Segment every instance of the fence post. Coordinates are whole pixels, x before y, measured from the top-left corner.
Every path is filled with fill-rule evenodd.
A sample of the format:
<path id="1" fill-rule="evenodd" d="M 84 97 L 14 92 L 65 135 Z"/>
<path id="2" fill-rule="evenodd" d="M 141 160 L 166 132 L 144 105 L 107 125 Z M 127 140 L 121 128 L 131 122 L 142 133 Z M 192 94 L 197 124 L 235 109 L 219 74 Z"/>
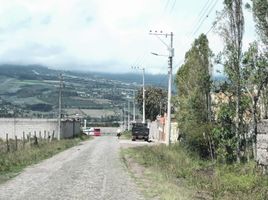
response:
<path id="1" fill-rule="evenodd" d="M 51 137 L 49 130 L 48 133 L 48 141 L 51 142 L 52 140 L 52 135 Z"/>
<path id="2" fill-rule="evenodd" d="M 6 134 L 6 138 L 7 152 L 11 151 L 10 150 L 9 143 L 8 133 Z"/>
<path id="3" fill-rule="evenodd" d="M 41 130 L 40 132 L 39 130 L 39 137 L 41 141 L 42 139 Z"/>
<path id="4" fill-rule="evenodd" d="M 29 143 L 31 143 L 31 132 L 29 132 Z"/>
<path id="5" fill-rule="evenodd" d="M 37 141 L 36 131 L 34 131 L 34 145 L 38 145 L 38 139 Z"/>
<path id="6" fill-rule="evenodd" d="M 46 138 L 46 131 L 44 129 L 44 138 L 46 141 L 47 136 Z"/>
<path id="7" fill-rule="evenodd" d="M 18 143 L 17 136 L 15 136 L 15 149 L 17 152 L 18 148 Z"/>
<path id="8" fill-rule="evenodd" d="M 23 130 L 23 147 L 25 147 L 25 132 Z"/>
<path id="9" fill-rule="evenodd" d="M 55 135 L 55 131 L 53 130 L 52 136 L 52 140 L 53 140 Z"/>

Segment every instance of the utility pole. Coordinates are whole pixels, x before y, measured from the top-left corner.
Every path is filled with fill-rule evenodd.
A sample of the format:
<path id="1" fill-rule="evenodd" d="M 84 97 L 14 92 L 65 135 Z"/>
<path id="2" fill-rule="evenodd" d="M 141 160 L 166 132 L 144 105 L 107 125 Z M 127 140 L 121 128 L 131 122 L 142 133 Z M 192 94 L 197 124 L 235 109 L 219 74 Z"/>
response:
<path id="1" fill-rule="evenodd" d="M 169 33 L 163 33 L 162 31 L 158 32 L 156 31 L 154 32 L 150 31 L 149 35 L 154 35 L 158 37 L 158 38 L 167 48 L 169 52 L 168 59 L 168 79 L 169 77 L 168 86 L 168 100 L 167 119 L 167 125 L 168 143 L 170 146 L 171 142 L 171 106 L 172 88 L 172 69 L 174 53 L 173 42 L 173 32 Z M 170 37 L 170 45 L 166 44 L 159 36 L 161 36 Z M 154 53 L 153 53 L 155 55 L 159 55 Z"/>
<path id="2" fill-rule="evenodd" d="M 133 90 L 133 123 L 137 122 L 136 121 L 136 115 L 135 110 L 136 112 L 135 108 L 136 110 L 135 105 L 135 90 Z"/>
<path id="3" fill-rule="evenodd" d="M 145 124 L 145 68 L 142 68 L 143 74 L 143 124 Z"/>
<path id="4" fill-rule="evenodd" d="M 128 101 L 128 119 L 127 128 L 129 132 L 130 129 L 130 101 Z"/>
<path id="5" fill-rule="evenodd" d="M 160 107 L 159 114 L 161 118 L 162 115 L 162 98 L 160 101 Z"/>
<path id="6" fill-rule="evenodd" d="M 58 114 L 58 132 L 57 139 L 60 140 L 61 136 L 61 121 L 62 107 L 61 109 L 62 105 L 62 93 L 63 79 L 62 74 L 60 74 L 59 79 L 60 79 L 59 86 L 59 97 L 58 101 L 59 99 L 58 105 L 59 103 Z"/>
<path id="7" fill-rule="evenodd" d="M 126 107 L 125 109 L 125 104 L 124 102 L 123 115 L 123 126 L 124 132 L 126 130 L 125 121 L 125 113 Z"/>
<path id="8" fill-rule="evenodd" d="M 142 123 L 145 124 L 145 68 L 135 67 L 131 67 L 134 69 L 142 70 L 142 78 L 143 84 L 142 82 L 143 88 L 143 118 Z"/>

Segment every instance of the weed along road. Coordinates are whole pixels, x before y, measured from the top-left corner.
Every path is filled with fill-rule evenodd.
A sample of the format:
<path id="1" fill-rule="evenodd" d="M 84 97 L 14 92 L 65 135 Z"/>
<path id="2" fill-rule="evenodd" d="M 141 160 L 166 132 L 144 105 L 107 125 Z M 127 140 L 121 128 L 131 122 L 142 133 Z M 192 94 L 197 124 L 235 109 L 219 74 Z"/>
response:
<path id="1" fill-rule="evenodd" d="M 90 141 L 83 142 L 81 145 L 77 146 L 60 153 L 55 156 L 40 163 L 27 168 L 18 176 L 0 185 L 0 200 L 6 200 L 17 199 L 21 200 L 36 199 L 40 200 L 51 199 L 61 199 L 65 200 L 72 199 L 82 199 L 97 200 L 101 199 L 110 200 L 124 200 L 128 199 L 133 200 L 138 200 L 143 198 L 134 182 L 128 173 L 120 159 L 119 151 L 120 147 L 118 140 L 115 136 L 103 136 Z"/>

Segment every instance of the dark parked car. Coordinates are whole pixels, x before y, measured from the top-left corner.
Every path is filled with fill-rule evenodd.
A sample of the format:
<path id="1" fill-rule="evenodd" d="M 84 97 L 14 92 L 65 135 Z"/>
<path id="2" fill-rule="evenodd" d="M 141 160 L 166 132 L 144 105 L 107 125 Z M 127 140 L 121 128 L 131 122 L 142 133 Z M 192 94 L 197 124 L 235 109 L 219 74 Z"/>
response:
<path id="1" fill-rule="evenodd" d="M 132 127 L 132 141 L 135 141 L 137 139 L 144 139 L 146 141 L 150 140 L 149 139 L 149 128 L 147 128 L 147 124 L 139 123 L 134 123 Z"/>

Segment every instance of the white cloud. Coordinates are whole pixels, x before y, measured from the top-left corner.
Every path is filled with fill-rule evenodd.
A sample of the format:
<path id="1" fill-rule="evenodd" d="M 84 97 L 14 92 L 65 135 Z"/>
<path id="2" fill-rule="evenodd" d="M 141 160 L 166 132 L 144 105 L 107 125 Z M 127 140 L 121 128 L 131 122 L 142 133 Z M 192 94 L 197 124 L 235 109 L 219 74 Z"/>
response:
<path id="1" fill-rule="evenodd" d="M 148 34 L 150 30 L 161 30 L 169 32 L 173 30 L 174 34 L 175 59 L 174 63 L 179 63 L 184 57 L 185 52 L 189 49 L 193 40 L 199 33 L 207 31 L 210 27 L 215 18 L 215 14 L 211 14 L 204 22 L 199 31 L 194 37 L 192 33 L 199 12 L 206 1 L 197 1 L 191 0 L 182 2 L 178 1 L 171 13 L 172 1 L 165 7 L 167 1 L 159 0 L 113 0 L 115 1 L 106 0 L 0 0 L 0 62 L 4 63 L 6 62 L 32 64 L 41 64 L 59 68 L 71 68 L 75 69 L 117 72 L 125 72 L 130 71 L 130 65 L 137 64 L 146 67 L 146 70 L 153 73 L 167 73 L 167 58 L 163 57 L 153 57 L 149 52 L 156 52 L 162 54 L 167 54 L 166 47 L 156 38 Z M 222 47 L 216 36 L 211 33 L 209 34 L 212 48 L 218 50 Z M 216 9 L 220 9 L 220 3 Z M 168 38 L 164 41 L 169 42 Z"/>

